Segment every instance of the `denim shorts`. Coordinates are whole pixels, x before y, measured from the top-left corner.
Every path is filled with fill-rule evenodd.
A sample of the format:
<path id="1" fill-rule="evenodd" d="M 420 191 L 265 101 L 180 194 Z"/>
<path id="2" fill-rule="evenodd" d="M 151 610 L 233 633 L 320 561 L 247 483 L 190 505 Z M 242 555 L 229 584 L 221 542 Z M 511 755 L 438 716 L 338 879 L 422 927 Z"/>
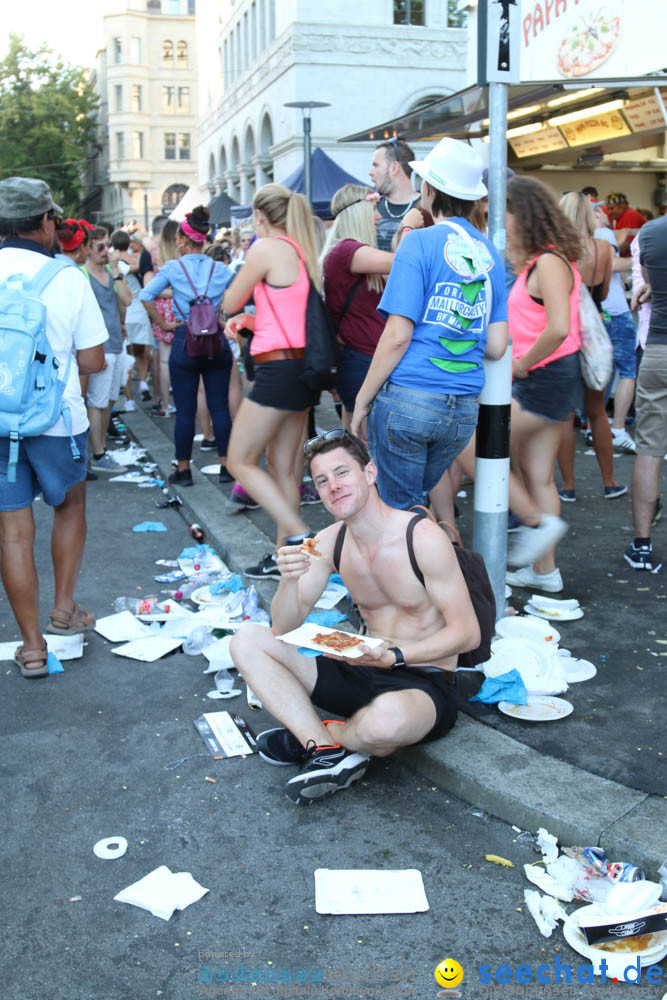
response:
<path id="1" fill-rule="evenodd" d="M 20 440 L 15 482 L 8 482 L 7 475 L 10 442 L 8 438 L 0 438 L 0 510 L 13 511 L 29 507 L 42 492 L 44 500 L 49 506 L 56 507 L 62 504 L 69 489 L 86 478 L 87 471 L 86 456 L 87 430 L 75 436 L 81 459 L 75 460 L 72 455 L 70 436 L 43 435 Z"/>
<path id="2" fill-rule="evenodd" d="M 629 311 L 616 316 L 610 316 L 609 321 L 605 323 L 613 348 L 614 372 L 618 372 L 619 378 L 635 379 L 636 375 L 636 348 L 637 338 L 635 325 L 632 319 L 632 315 Z"/>
<path id="3" fill-rule="evenodd" d="M 525 379 L 515 379 L 512 384 L 512 397 L 524 411 L 529 412 L 550 422 L 565 422 L 580 404 L 584 387 L 580 366 L 579 351 L 557 359 L 542 367 L 530 371 Z"/>
<path id="4" fill-rule="evenodd" d="M 355 666 L 324 656 L 317 656 L 317 682 L 311 696 L 313 704 L 324 711 L 347 718 L 382 694 L 389 692 L 412 690 L 421 690 L 432 699 L 436 712 L 436 719 L 432 728 L 417 743 L 426 743 L 440 738 L 455 725 L 457 714 L 457 698 L 456 675 L 449 675 L 450 684 L 444 671 L 433 668 L 406 667 L 390 670 L 369 666 Z"/>
<path id="5" fill-rule="evenodd" d="M 367 355 L 345 344 L 339 352 L 339 368 L 336 389 L 346 411 L 351 413 L 354 411 L 355 399 L 369 369 L 372 359 L 372 355 Z"/>
<path id="6" fill-rule="evenodd" d="M 368 422 L 368 435 L 370 452 L 378 468 L 377 486 L 381 497 L 389 506 L 402 509 L 424 504 L 429 491 L 437 484 L 444 472 L 468 443 L 476 427 L 479 407 L 478 396 L 430 393 L 401 387 L 387 382 L 374 399 Z"/>
<path id="7" fill-rule="evenodd" d="M 303 359 L 298 358 L 263 362 L 255 365 L 255 378 L 249 396 L 250 400 L 260 405 L 286 411 L 301 412 L 309 409 L 319 401 L 319 394 L 311 391 L 300 378 L 304 365 Z"/>

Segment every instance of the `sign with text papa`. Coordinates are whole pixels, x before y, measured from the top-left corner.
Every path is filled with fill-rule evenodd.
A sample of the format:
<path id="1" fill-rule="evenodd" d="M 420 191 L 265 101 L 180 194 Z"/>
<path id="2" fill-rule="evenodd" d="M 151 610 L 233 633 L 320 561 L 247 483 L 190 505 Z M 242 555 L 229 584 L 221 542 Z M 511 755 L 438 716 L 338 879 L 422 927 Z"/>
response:
<path id="1" fill-rule="evenodd" d="M 664 42 L 667 25 L 667 6 L 664 0 L 642 0 L 640 18 L 635 0 L 521 0 L 520 64 L 522 82 L 557 79 L 570 80 L 635 77 L 658 71 L 667 66 L 667 53 Z"/>

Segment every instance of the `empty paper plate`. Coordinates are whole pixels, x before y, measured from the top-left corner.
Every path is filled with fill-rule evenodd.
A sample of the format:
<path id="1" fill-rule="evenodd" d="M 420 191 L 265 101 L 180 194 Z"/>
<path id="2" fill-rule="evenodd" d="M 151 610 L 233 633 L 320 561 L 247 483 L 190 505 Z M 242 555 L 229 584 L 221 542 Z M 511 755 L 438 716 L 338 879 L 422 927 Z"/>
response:
<path id="1" fill-rule="evenodd" d="M 567 700 L 552 696 L 542 695 L 529 695 L 525 706 L 506 702 L 498 702 L 498 708 L 503 714 L 522 721 L 530 721 L 539 722 L 560 720 L 573 712 L 573 705 Z"/>
<path id="2" fill-rule="evenodd" d="M 503 638 L 524 639 L 531 639 L 549 642 L 553 647 L 557 645 L 560 639 L 560 634 L 556 629 L 532 616 L 509 616 L 501 619 L 496 623 L 496 633 Z"/>

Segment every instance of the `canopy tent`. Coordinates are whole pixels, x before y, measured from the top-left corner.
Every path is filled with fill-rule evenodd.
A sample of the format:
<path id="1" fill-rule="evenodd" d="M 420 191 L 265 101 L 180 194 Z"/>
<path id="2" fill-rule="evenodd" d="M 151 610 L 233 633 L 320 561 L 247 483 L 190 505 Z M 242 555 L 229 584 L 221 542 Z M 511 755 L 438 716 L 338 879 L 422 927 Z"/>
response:
<path id="1" fill-rule="evenodd" d="M 210 216 L 210 222 L 215 226 L 230 225 L 232 218 L 232 214 L 233 208 L 239 204 L 229 197 L 225 192 L 222 192 L 214 197 L 208 205 Z"/>
<path id="2" fill-rule="evenodd" d="M 168 217 L 176 222 L 182 222 L 185 218 L 186 214 L 190 212 L 198 205 L 207 205 L 209 201 L 209 196 L 208 192 L 203 190 L 197 185 L 191 185 Z"/>
<path id="3" fill-rule="evenodd" d="M 322 218 L 330 218 L 330 205 L 331 199 L 337 190 L 347 183 L 360 184 L 364 183 L 346 172 L 319 147 L 312 152 L 311 159 L 312 205 L 314 214 Z M 282 182 L 290 190 L 304 194 L 304 165 L 302 164 Z M 232 221 L 238 221 L 247 218 L 253 213 L 250 205 L 240 205 L 232 207 Z"/>

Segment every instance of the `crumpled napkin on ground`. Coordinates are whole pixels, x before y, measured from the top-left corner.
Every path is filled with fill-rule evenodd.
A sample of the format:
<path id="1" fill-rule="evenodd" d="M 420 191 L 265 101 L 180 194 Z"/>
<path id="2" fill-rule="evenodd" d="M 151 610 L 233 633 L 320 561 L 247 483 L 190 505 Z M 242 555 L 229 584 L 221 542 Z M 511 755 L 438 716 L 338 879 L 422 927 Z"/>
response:
<path id="1" fill-rule="evenodd" d="M 486 678 L 477 694 L 468 699 L 472 702 L 495 703 L 506 701 L 510 703 L 523 705 L 527 704 L 527 697 L 525 685 L 519 672 L 514 669 L 497 677 Z"/>
<path id="2" fill-rule="evenodd" d="M 134 526 L 132 530 L 136 533 L 143 532 L 165 532 L 168 530 L 165 524 L 161 522 L 147 522 L 142 522 Z"/>
<path id="3" fill-rule="evenodd" d="M 210 890 L 197 883 L 189 872 L 174 873 L 166 866 L 160 866 L 143 878 L 122 890 L 114 897 L 115 901 L 127 903 L 147 910 L 164 921 L 170 919 L 175 909 L 182 910 L 203 897 Z"/>
<path id="4" fill-rule="evenodd" d="M 524 890 L 524 899 L 527 907 L 534 919 L 542 935 L 549 938 L 557 925 L 558 920 L 566 920 L 567 913 L 557 900 L 550 896 L 545 896 L 534 890 Z"/>
<path id="5" fill-rule="evenodd" d="M 216 596 L 224 592 L 236 593 L 244 589 L 243 581 L 240 574 L 234 574 L 226 579 L 214 582 L 210 584 L 209 589 L 211 595 Z"/>

